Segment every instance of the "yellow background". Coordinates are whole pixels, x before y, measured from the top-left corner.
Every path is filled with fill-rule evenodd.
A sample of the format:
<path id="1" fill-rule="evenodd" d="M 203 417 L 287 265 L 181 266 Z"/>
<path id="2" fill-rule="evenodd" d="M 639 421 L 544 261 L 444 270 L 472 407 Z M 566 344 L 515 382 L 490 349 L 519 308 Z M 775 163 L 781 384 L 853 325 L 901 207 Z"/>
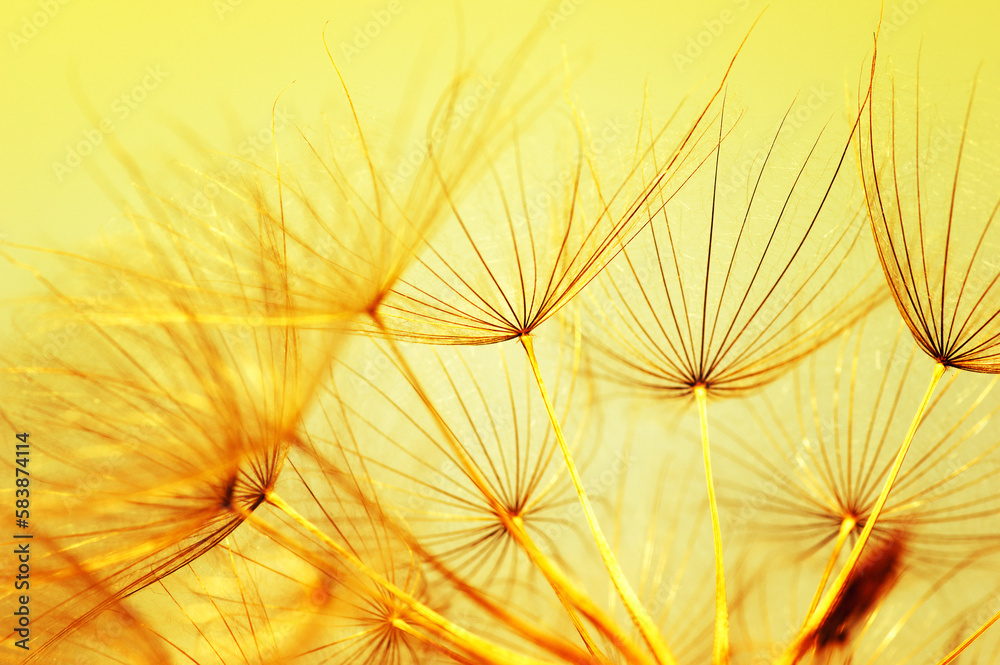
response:
<path id="1" fill-rule="evenodd" d="M 735 68 L 731 88 L 759 121 L 769 126 L 797 92 L 801 100 L 816 90 L 831 90 L 832 96 L 816 114 L 818 122 L 844 114 L 848 90 L 857 85 L 881 10 L 872 0 L 846 2 L 733 0 L 706 2 L 603 2 L 599 0 L 566 0 L 562 3 L 411 0 L 340 1 L 279 3 L 260 0 L 215 0 L 127 3 L 120 0 L 5 0 L 0 11 L 0 67 L 3 101 L 0 119 L 0 236 L 11 242 L 83 252 L 99 234 L 123 231 L 125 222 L 95 182 L 94 173 L 106 173 L 121 188 L 128 182 L 103 141 L 72 171 L 59 180 L 52 163 L 65 160 L 67 149 L 92 135 L 93 124 L 81 108 L 86 103 L 113 123 L 113 133 L 151 175 L 185 148 L 172 127 L 185 125 L 221 151 L 235 151 L 243 137 L 268 126 L 272 104 L 285 88 L 280 103 L 300 126 L 314 126 L 321 110 L 344 103 L 320 35 L 328 21 L 327 38 L 366 122 L 390 122 L 401 91 L 416 69 L 428 75 L 427 89 L 436 90 L 447 81 L 455 61 L 456 35 L 464 37 L 466 57 L 495 62 L 519 43 L 537 20 L 543 23 L 542 36 L 527 69 L 559 67 L 564 49 L 574 63 L 585 63 L 572 83 L 573 95 L 596 127 L 603 117 L 637 112 L 646 81 L 659 108 L 666 109 L 699 84 L 703 92 L 716 80 L 755 19 L 761 18 Z M 943 80 L 937 91 L 964 97 L 975 66 L 983 62 L 983 87 L 998 87 L 1000 54 L 995 28 L 1000 24 L 1000 2 L 893 1 L 884 4 L 882 51 L 909 72 L 922 39 L 924 76 Z M 13 297 L 36 288 L 29 274 L 0 260 L 0 297 Z M 148 75 L 150 68 L 163 74 L 125 114 L 123 101 Z M 384 23 L 359 53 L 347 49 L 370 22 L 381 17 Z M 52 263 L 46 257 L 21 252 L 16 255 L 46 270 Z"/>

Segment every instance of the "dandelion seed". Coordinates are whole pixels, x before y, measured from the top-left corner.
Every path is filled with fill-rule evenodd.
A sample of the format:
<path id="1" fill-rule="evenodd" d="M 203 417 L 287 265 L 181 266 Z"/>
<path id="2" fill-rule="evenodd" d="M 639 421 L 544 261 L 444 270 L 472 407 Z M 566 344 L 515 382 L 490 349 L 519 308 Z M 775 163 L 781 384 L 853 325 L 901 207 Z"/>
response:
<path id="1" fill-rule="evenodd" d="M 908 340 L 899 329 L 894 338 L 876 322 L 864 322 L 844 338 L 837 349 L 824 349 L 784 381 L 796 387 L 790 396 L 776 399 L 767 390 L 746 404 L 745 426 L 739 429 L 721 422 L 719 427 L 725 436 L 719 452 L 738 466 L 726 481 L 726 503 L 737 509 L 749 496 L 760 511 L 746 529 L 753 538 L 775 539 L 794 560 L 820 553 L 833 565 L 845 543 L 856 537 L 868 520 L 897 451 L 891 443 L 902 438 L 909 423 L 900 413 L 918 349 L 905 350 Z M 965 396 L 958 375 L 951 377 L 927 409 L 928 426 L 917 434 L 922 454 L 901 472 L 873 532 L 884 542 L 898 532 L 908 532 L 907 558 L 930 566 L 953 565 L 967 556 L 970 548 L 984 547 L 1000 534 L 1000 525 L 989 519 L 1000 496 L 989 486 L 997 461 L 997 442 L 988 427 L 997 413 L 992 396 L 995 381 Z M 885 339 L 892 339 L 888 364 L 880 370 L 871 362 L 872 352 Z M 794 443 L 803 429 L 819 442 L 803 454 Z"/>
<path id="2" fill-rule="evenodd" d="M 898 308 L 918 344 L 929 357 L 944 366 L 976 372 L 1000 373 L 1000 310 L 995 305 L 1000 288 L 1000 272 L 988 262 L 1000 242 L 995 220 L 1000 209 L 1000 197 L 986 184 L 992 181 L 981 172 L 970 173 L 973 168 L 989 172 L 997 168 L 989 139 L 981 134 L 989 129 L 982 119 L 985 114 L 975 108 L 976 84 L 970 90 L 958 145 L 947 147 L 947 157 L 927 153 L 927 130 L 920 117 L 929 111 L 915 91 L 910 112 L 910 99 L 897 90 L 894 78 L 884 87 L 873 57 L 870 87 L 872 99 L 864 116 L 865 123 L 860 134 L 859 151 L 872 229 L 882 266 Z M 877 96 L 887 87 L 888 101 Z"/>
<path id="3" fill-rule="evenodd" d="M 865 123 L 859 133 L 859 154 L 871 225 L 882 267 L 899 311 L 919 346 L 935 361 L 932 378 L 870 516 L 840 574 L 787 653 L 786 658 L 801 650 L 809 632 L 816 629 L 845 587 L 888 498 L 934 390 L 948 367 L 995 374 L 994 347 L 1000 335 L 994 328 L 1000 316 L 987 296 L 1000 279 L 1000 274 L 982 274 L 980 254 L 995 241 L 991 229 L 1000 205 L 995 192 L 976 192 L 968 213 L 958 208 L 958 194 L 975 96 L 975 85 L 970 96 L 955 157 L 955 168 L 943 180 L 951 183 L 945 194 L 928 179 L 926 156 L 921 150 L 920 97 L 915 97 L 912 131 L 904 119 L 898 120 L 895 105 L 888 113 L 889 156 L 882 156 L 875 143 L 882 140 L 875 119 L 877 52 L 873 54 L 865 103 L 861 105 Z M 978 232 L 954 235 L 956 223 L 969 224 L 968 218 L 982 220 Z M 907 164 L 902 139 L 911 134 L 914 138 L 912 161 Z M 965 267 L 955 274 L 955 262 Z M 943 250 L 938 256 L 933 249 L 938 245 Z M 894 82 L 891 95 L 895 104 Z"/>
<path id="4" fill-rule="evenodd" d="M 817 652 L 821 654 L 825 651 L 834 649 L 848 641 L 852 632 L 871 610 L 891 589 L 897 581 L 900 573 L 901 560 L 905 553 L 905 537 L 895 536 L 877 547 L 867 551 L 860 565 L 854 569 L 843 594 L 836 605 L 817 630 L 815 638 Z"/>
<path id="5" fill-rule="evenodd" d="M 647 250 L 651 270 L 646 271 L 633 247 L 625 248 L 622 257 L 630 272 L 624 282 L 607 272 L 604 285 L 605 306 L 595 313 L 601 332 L 591 342 L 603 354 L 608 374 L 615 380 L 664 397 L 695 396 L 699 410 L 706 477 L 714 535 L 716 568 L 716 630 L 713 663 L 729 662 L 728 617 L 721 530 L 710 456 L 707 404 L 709 397 L 738 394 L 761 386 L 828 341 L 842 326 L 868 312 L 877 297 L 870 271 L 861 271 L 831 304 L 822 298 L 858 249 L 860 224 L 849 222 L 826 244 L 818 220 L 827 219 L 831 195 L 850 143 L 842 148 L 831 175 L 822 173 L 819 196 L 802 195 L 819 139 L 802 161 L 788 187 L 769 210 L 764 202 L 772 163 L 784 123 L 780 126 L 765 153 L 746 206 L 731 216 L 724 214 L 725 202 L 717 200 L 726 115 L 721 113 L 706 207 L 709 230 L 698 239 L 704 248 L 704 273 L 693 280 L 685 275 L 689 266 L 678 260 L 677 248 L 692 243 L 678 232 L 675 213 L 662 204 L 647 230 L 649 243 L 638 248 Z M 793 229 L 797 237 L 786 244 L 774 241 L 779 232 Z M 764 248 L 758 252 L 750 241 L 760 237 Z M 722 233 L 723 223 L 733 226 L 729 237 Z M 839 210 L 832 221 L 843 224 Z"/>
<path id="6" fill-rule="evenodd" d="M 243 522 L 243 514 L 258 509 L 280 472 L 298 421 L 310 398 L 315 375 L 303 365 L 307 356 L 295 331 L 265 329 L 251 332 L 247 340 L 231 339 L 224 330 L 197 324 L 164 323 L 159 305 L 149 325 L 120 327 L 98 324 L 105 312 L 82 297 L 46 282 L 58 304 L 49 310 L 61 324 L 48 332 L 68 340 L 56 353 L 40 351 L 30 337 L 5 355 L 6 374 L 23 383 L 21 394 L 3 405 L 10 421 L 47 423 L 43 446 L 52 473 L 42 474 L 46 488 L 36 504 L 59 525 L 47 535 L 56 547 L 51 566 L 42 574 L 51 580 L 51 592 L 39 597 L 39 617 L 48 627 L 45 641 L 51 646 L 121 600 L 165 578 L 215 547 Z M 191 310 L 208 309 L 218 294 L 193 279 L 187 286 L 161 281 L 157 292 L 143 279 L 119 284 L 122 300 L 141 301 L 139 290 L 153 301 L 172 302 L 179 321 Z M 81 588 L 73 580 L 79 573 L 61 566 L 59 552 L 72 556 L 91 582 Z M 93 281 L 79 280 L 77 286 L 98 284 L 111 273 L 97 260 Z"/>

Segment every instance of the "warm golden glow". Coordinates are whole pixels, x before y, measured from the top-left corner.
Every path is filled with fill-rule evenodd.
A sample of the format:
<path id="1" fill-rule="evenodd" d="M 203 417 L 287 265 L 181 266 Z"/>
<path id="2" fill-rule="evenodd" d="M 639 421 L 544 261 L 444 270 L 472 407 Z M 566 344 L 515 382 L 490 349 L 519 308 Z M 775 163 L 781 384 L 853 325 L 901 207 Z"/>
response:
<path id="1" fill-rule="evenodd" d="M 7 518 L 0 572 L 2 663 L 635 665 L 996 662 L 1000 656 L 1000 503 L 1000 360 L 1000 62 L 997 3 L 718 1 L 708 3 L 313 1 L 210 0 L 167 4 L 21 0 L 4 5 L 0 260 L 0 499 Z"/>

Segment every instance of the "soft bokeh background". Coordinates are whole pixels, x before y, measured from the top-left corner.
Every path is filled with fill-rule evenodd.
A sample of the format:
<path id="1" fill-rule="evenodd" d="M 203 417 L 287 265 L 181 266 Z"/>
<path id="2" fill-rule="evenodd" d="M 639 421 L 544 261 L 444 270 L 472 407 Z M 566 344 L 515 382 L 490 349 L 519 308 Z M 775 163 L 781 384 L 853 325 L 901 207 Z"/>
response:
<path id="1" fill-rule="evenodd" d="M 344 112 L 346 100 L 324 47 L 323 33 L 357 105 L 362 123 L 376 134 L 387 134 L 431 105 L 453 74 L 456 60 L 491 71 L 538 26 L 539 40 L 523 67 L 528 80 L 554 70 L 561 78 L 564 59 L 571 64 L 570 95 L 596 132 L 610 120 L 635 121 L 646 87 L 661 118 L 691 91 L 702 101 L 718 80 L 741 41 L 757 22 L 734 68 L 729 90 L 748 110 L 747 126 L 769 131 L 796 96 L 805 111 L 794 120 L 803 141 L 827 122 L 843 123 L 872 48 L 873 35 L 882 14 L 881 52 L 893 60 L 901 77 L 912 77 L 922 43 L 922 81 L 949 110 L 964 104 L 977 66 L 982 93 L 1000 99 L 1000 4 L 994 0 L 950 2 L 943 0 L 791 0 L 629 1 L 589 0 L 478 2 L 470 0 L 304 0 L 282 4 L 260 0 L 186 0 L 132 3 L 110 0 L 4 0 L 0 5 L 0 95 L 0 241 L 84 253 L 130 228 L 109 194 L 130 189 L 129 179 L 109 148 L 110 136 L 118 139 L 156 186 L 173 160 L 192 161 L 192 145 L 260 160 L 268 156 L 273 106 L 278 110 L 276 129 L 279 146 L 289 144 L 296 126 L 308 132 L 322 126 L 323 111 Z M 5 306 L 40 289 L 33 274 L 0 258 L 0 327 L 19 309 Z M 10 249 L 11 255 L 54 279 L 72 279 L 45 253 Z M 697 424 L 686 431 L 697 441 Z"/>
<path id="2" fill-rule="evenodd" d="M 314 126 L 324 108 L 343 107 L 344 99 L 323 47 L 322 29 L 367 123 L 391 125 L 407 82 L 432 98 L 450 77 L 457 57 L 493 64 L 513 50 L 538 20 L 542 22 L 541 39 L 526 67 L 529 73 L 562 68 L 563 53 L 576 65 L 571 92 L 594 128 L 610 118 L 637 113 L 646 81 L 656 106 L 665 111 L 698 85 L 703 93 L 716 80 L 754 21 L 761 17 L 734 71 L 731 88 L 752 112 L 748 120 L 769 128 L 795 95 L 816 108 L 810 124 L 842 117 L 870 47 L 881 9 L 877 1 L 719 0 L 701 3 L 571 0 L 559 3 L 398 0 L 268 3 L 258 0 L 184 0 L 168 3 L 125 3 L 112 0 L 5 0 L 0 13 L 3 41 L 0 50 L 3 104 L 0 108 L 0 235 L 8 241 L 75 251 L 103 233 L 113 236 L 126 224 L 98 185 L 94 174 L 106 174 L 117 187 L 128 187 L 128 180 L 112 158 L 98 118 L 151 175 L 187 149 L 175 130 L 182 126 L 202 137 L 203 147 L 234 153 L 259 134 L 266 137 L 274 100 L 287 119 L 278 129 Z M 895 0 L 884 3 L 883 48 L 901 70 L 911 71 L 922 39 L 924 78 L 941 80 L 940 95 L 964 97 L 976 65 L 984 62 L 981 78 L 988 88 L 1000 80 L 1000 53 L 995 34 L 1000 5 L 992 1 Z M 21 295 L 35 288 L 31 275 L 0 261 L 0 294 Z M 18 253 L 43 270 L 52 263 L 45 256 Z M 76 163 L 69 150 L 91 151 Z"/>

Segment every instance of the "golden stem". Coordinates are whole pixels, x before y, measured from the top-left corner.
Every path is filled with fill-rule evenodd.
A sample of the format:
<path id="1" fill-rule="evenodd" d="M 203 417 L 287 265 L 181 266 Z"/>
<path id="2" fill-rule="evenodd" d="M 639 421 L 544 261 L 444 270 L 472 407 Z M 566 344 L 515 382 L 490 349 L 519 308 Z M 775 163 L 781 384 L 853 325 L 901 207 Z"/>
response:
<path id="1" fill-rule="evenodd" d="M 505 528 L 547 580 L 566 611 L 589 652 L 601 662 L 607 661 L 607 657 L 603 655 L 579 617 L 579 611 L 626 656 L 629 662 L 648 665 L 649 659 L 623 630 L 595 604 L 591 598 L 574 584 L 551 559 L 539 549 L 527 531 L 521 518 L 511 513 L 494 494 L 480 471 L 430 400 L 395 340 L 377 316 L 373 315 L 376 324 L 382 331 L 402 371 L 431 415 L 470 479 L 486 500 Z"/>
<path id="2" fill-rule="evenodd" d="M 657 662 L 663 665 L 677 665 L 677 662 L 652 619 L 629 584 L 599 525 L 566 441 L 540 371 L 531 335 L 525 334 L 519 338 L 525 350 L 563 457 L 604 564 L 629 616 L 638 629 Z"/>
<path id="3" fill-rule="evenodd" d="M 593 665 L 595 658 L 603 665 L 610 665 L 611 661 L 599 652 L 585 652 L 563 638 L 554 636 L 542 630 L 540 626 L 510 611 L 506 607 L 463 580 L 432 555 L 426 552 L 418 542 L 412 542 L 411 546 L 429 561 L 434 568 L 453 584 L 469 596 L 471 600 L 514 632 L 568 662 L 577 665 Z"/>
<path id="4" fill-rule="evenodd" d="M 448 648 L 439 641 L 415 628 L 402 618 L 394 618 L 391 623 L 395 629 L 408 635 L 422 642 L 429 647 L 446 655 L 452 660 L 459 663 L 470 663 L 467 657 Z"/>
<path id="5" fill-rule="evenodd" d="M 698 405 L 704 462 L 712 523 L 715 563 L 716 582 L 715 595 L 716 612 L 713 645 L 713 665 L 728 665 L 730 656 L 729 635 L 729 623 L 720 520 L 712 472 L 707 415 L 707 391 L 704 385 L 695 386 L 694 391 Z"/>
<path id="6" fill-rule="evenodd" d="M 350 566 L 368 578 L 379 587 L 404 603 L 418 619 L 420 626 L 438 637 L 446 640 L 463 651 L 475 656 L 478 661 L 488 665 L 550 665 L 545 662 L 510 651 L 476 636 L 445 618 L 387 579 L 362 561 L 347 549 L 328 536 L 306 518 L 301 515 L 276 494 L 270 492 L 266 501 L 285 514 L 332 550 Z M 247 513 L 247 518 L 269 535 L 277 535 L 276 531 L 252 513 Z"/>
<path id="7" fill-rule="evenodd" d="M 1000 619 L 1000 612 L 997 612 L 978 629 L 945 657 L 936 665 L 948 665 L 954 661 L 958 656 L 995 623 Z"/>
<path id="8" fill-rule="evenodd" d="M 815 594 L 806 615 L 806 621 L 812 616 L 820 601 L 824 590 L 838 558 L 849 535 L 853 530 L 857 524 L 856 518 L 848 516 L 843 519 L 838 535 L 835 541 L 833 550 L 826 566 Z"/>
<path id="9" fill-rule="evenodd" d="M 630 638 L 608 617 L 602 611 L 589 596 L 577 588 L 556 565 L 553 561 L 540 550 L 526 531 L 521 516 L 514 516 L 508 531 L 536 567 L 548 581 L 559 598 L 585 643 L 590 653 L 601 663 L 609 663 L 609 659 L 598 648 L 581 622 L 576 610 L 580 612 L 592 622 L 626 657 L 630 662 L 645 665 L 652 665 L 648 658 Z"/>
<path id="10" fill-rule="evenodd" d="M 917 429 L 920 424 L 934 390 L 947 369 L 942 363 L 936 363 L 930 383 L 912 421 L 879 497 L 870 515 L 866 518 L 865 525 L 844 566 L 819 605 L 808 618 L 793 642 L 777 661 L 775 665 L 791 665 L 797 662 L 808 649 L 814 634 L 835 606 L 845 588 L 850 576 L 857 564 L 900 471 L 905 457 Z"/>

